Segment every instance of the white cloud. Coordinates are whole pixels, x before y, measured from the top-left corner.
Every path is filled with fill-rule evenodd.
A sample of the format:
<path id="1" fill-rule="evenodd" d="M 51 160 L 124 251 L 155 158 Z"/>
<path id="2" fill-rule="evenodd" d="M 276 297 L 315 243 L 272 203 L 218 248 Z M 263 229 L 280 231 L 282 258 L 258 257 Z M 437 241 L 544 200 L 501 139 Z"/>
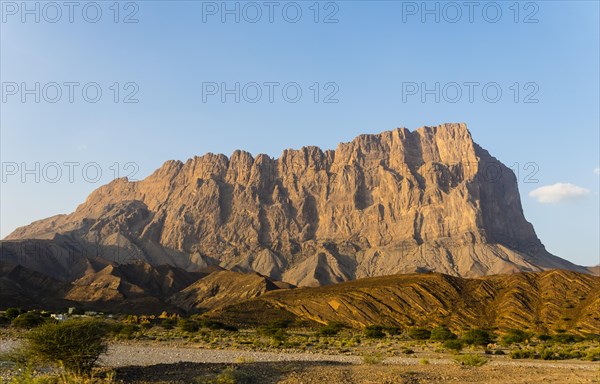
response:
<path id="1" fill-rule="evenodd" d="M 577 200 L 585 197 L 590 194 L 590 190 L 568 183 L 554 183 L 556 184 L 541 187 L 529 192 L 529 196 L 537 199 L 541 203 L 557 203 Z"/>
<path id="2" fill-rule="evenodd" d="M 594 169 L 594 173 L 598 175 L 600 175 L 600 167 L 598 167 Z"/>

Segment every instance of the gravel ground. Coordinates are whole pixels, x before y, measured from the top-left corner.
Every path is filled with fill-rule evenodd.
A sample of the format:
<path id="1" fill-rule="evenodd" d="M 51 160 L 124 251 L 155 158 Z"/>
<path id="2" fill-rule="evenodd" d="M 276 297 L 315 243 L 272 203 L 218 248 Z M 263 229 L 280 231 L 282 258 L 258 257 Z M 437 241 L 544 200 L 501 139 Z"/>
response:
<path id="1" fill-rule="evenodd" d="M 512 360 L 504 356 L 494 356 L 489 363 L 481 367 L 467 367 L 458 365 L 451 359 L 442 355 L 426 356 L 418 352 L 417 357 L 394 357 L 384 360 L 382 364 L 368 365 L 363 363 L 363 358 L 359 356 L 306 353 L 264 352 L 241 350 L 225 350 L 196 348 L 189 344 L 142 342 L 129 342 L 111 343 L 107 354 L 101 357 L 100 365 L 116 371 L 117 382 L 141 384 L 154 383 L 168 384 L 197 382 L 201 383 L 233 368 L 244 380 L 238 382 L 268 384 L 355 384 L 370 384 L 481 383 L 528 384 L 541 382 L 555 384 L 600 383 L 600 364 L 596 362 Z M 5 352 L 17 346 L 20 342 L 13 340 L 0 340 L 0 352 Z M 421 360 L 427 356 L 427 365 Z"/>
<path id="2" fill-rule="evenodd" d="M 180 362 L 203 363 L 222 363 L 229 364 L 243 361 L 262 362 L 288 362 L 292 361 L 305 362 L 332 362 L 352 364 L 362 364 L 363 360 L 361 356 L 323 354 L 313 353 L 291 353 L 259 352 L 240 350 L 201 349 L 187 346 L 161 345 L 137 342 L 135 343 L 119 343 L 111 344 L 107 354 L 101 358 L 99 363 L 108 367 L 139 366 L 145 366 L 159 364 L 171 364 Z M 540 368 L 558 368 L 578 370 L 598 370 L 600 363 L 577 361 L 546 361 L 514 360 L 504 357 L 496 357 L 487 366 L 535 367 Z M 384 360 L 382 364 L 395 365 L 419 365 L 421 356 L 417 357 L 391 357 Z M 435 365 L 456 364 L 453 359 L 428 357 L 429 363 Z"/>
<path id="3" fill-rule="evenodd" d="M 0 354 L 8 352 L 17 347 L 20 343 L 20 341 L 12 339 L 6 339 L 2 338 L 1 340 L 0 338 Z"/>

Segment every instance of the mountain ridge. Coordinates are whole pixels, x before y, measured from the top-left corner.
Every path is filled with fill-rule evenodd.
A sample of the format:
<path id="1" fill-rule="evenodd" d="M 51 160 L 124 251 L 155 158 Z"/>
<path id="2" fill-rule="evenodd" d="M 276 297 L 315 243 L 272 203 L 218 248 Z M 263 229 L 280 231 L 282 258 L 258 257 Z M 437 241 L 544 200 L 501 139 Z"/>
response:
<path id="1" fill-rule="evenodd" d="M 399 326 L 403 328 L 445 326 L 457 331 L 474 327 L 529 329 L 538 333 L 554 333 L 568 330 L 585 334 L 598 334 L 600 330 L 600 317 L 597 310 L 600 306 L 600 277 L 562 270 L 550 270 L 542 272 L 525 272 L 508 275 L 494 275 L 468 279 L 436 273 L 393 275 L 367 278 L 321 287 L 308 287 L 270 292 L 259 297 L 211 310 L 205 315 L 227 322 L 243 326 L 253 326 L 271 322 L 278 319 L 299 322 L 304 321 L 322 325 L 332 321 L 342 322 L 355 328 L 362 328 L 369 325 Z"/>
<path id="2" fill-rule="evenodd" d="M 445 124 L 435 127 L 423 127 L 412 132 L 404 128 L 360 136 L 329 151 L 310 146 L 296 150 L 286 149 L 278 159 L 237 150 L 230 157 L 209 153 L 185 161 L 168 161 L 144 180 L 132 182 L 122 178 L 96 189 L 72 214 L 51 217 L 17 229 L 2 242 L 2 256 L 15 263 L 15 252 L 4 252 L 12 246 L 4 243 L 27 241 L 50 241 L 60 249 L 119 263 L 141 260 L 152 265 L 168 264 L 191 271 L 216 266 L 242 272 L 253 272 L 296 285 L 312 286 L 337 283 L 365 277 L 430 270 L 465 277 L 560 268 L 584 272 L 588 270 L 548 253 L 523 214 L 516 179 L 512 171 L 475 143 L 465 124 Z M 22 258 L 21 262 L 35 270 L 35 262 Z M 81 271 L 72 275 L 81 278 Z"/>

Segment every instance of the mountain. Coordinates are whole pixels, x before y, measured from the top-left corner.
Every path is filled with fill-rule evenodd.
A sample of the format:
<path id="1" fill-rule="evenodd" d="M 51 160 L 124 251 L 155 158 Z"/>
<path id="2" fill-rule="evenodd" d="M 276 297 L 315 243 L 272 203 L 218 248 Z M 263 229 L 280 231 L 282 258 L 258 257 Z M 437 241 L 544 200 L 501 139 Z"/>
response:
<path id="1" fill-rule="evenodd" d="M 595 275 L 600 276 L 600 265 L 596 265 L 596 266 L 587 267 L 587 268 L 589 272 L 590 273 Z"/>
<path id="2" fill-rule="evenodd" d="M 0 309 L 5 309 L 11 307 L 34 308 L 42 309 L 50 307 L 53 308 L 65 308 L 71 305 L 64 297 L 68 291 L 69 287 L 68 283 L 62 282 L 43 274 L 15 264 L 0 261 Z"/>
<path id="3" fill-rule="evenodd" d="M 223 270 L 215 272 L 206 277 L 199 280 L 171 297 L 170 302 L 174 305 L 188 312 L 204 312 L 208 310 L 228 305 L 260 296 L 265 293 L 283 288 L 292 288 L 281 284 L 280 282 L 274 282 L 263 276 L 255 273 L 251 274 L 245 274 Z"/>
<path id="4" fill-rule="evenodd" d="M 139 260 L 154 266 L 166 264 L 191 271 L 217 266 L 237 272 L 255 272 L 274 280 L 281 280 L 299 286 L 319 286 L 367 277 L 419 271 L 432 271 L 464 277 L 558 268 L 584 272 L 588 270 L 548 253 L 523 215 L 515 174 L 475 143 L 465 124 L 444 124 L 436 127 L 424 127 L 412 132 L 404 128 L 372 135 L 362 135 L 334 150 L 305 147 L 298 150 L 285 150 L 279 159 L 236 151 L 229 157 L 210 153 L 181 162 L 169 161 L 144 180 L 133 182 L 121 177 L 97 189 L 71 214 L 54 216 L 17 229 L 0 244 L 2 259 L 70 282 L 99 271 L 104 263 L 126 264 Z"/>
<path id="5" fill-rule="evenodd" d="M 175 311 L 180 309 L 166 303 L 169 297 L 209 274 L 200 272 L 188 272 L 175 267 L 164 265 L 153 267 L 146 263 L 138 261 L 132 263 L 115 265 L 111 263 L 98 272 L 91 272 L 72 282 L 71 286 L 64 298 L 87 308 L 114 312 L 131 313 L 160 313 L 164 310 Z"/>
<path id="6" fill-rule="evenodd" d="M 296 321 L 300 320 L 323 324 L 329 321 L 340 321 L 357 328 L 373 324 L 405 327 L 418 326 L 430 327 L 441 325 L 457 330 L 473 327 L 490 327 L 527 329 L 541 333 L 555 332 L 565 330 L 580 333 L 600 333 L 600 277 L 568 271 L 554 270 L 542 272 L 498 275 L 469 279 L 435 273 L 413 274 L 368 278 L 327 286 L 274 291 L 257 298 L 213 310 L 207 314 L 229 323 L 243 325 L 252 325 L 268 323 L 277 319 Z"/>
<path id="7" fill-rule="evenodd" d="M 0 261 L 0 310 L 10 307 L 18 307 L 30 309 L 63 310 L 68 307 L 79 307 L 89 310 L 95 310 L 116 313 L 147 314 L 151 313 L 158 314 L 165 310 L 172 312 L 182 312 L 181 308 L 168 303 L 168 298 L 209 275 L 214 271 L 190 272 L 172 266 L 164 265 L 155 267 L 139 261 L 120 265 L 109 263 L 96 271 L 91 269 L 83 276 L 70 282 L 62 281 L 20 265 Z M 229 303 L 236 302 L 232 299 Z"/>

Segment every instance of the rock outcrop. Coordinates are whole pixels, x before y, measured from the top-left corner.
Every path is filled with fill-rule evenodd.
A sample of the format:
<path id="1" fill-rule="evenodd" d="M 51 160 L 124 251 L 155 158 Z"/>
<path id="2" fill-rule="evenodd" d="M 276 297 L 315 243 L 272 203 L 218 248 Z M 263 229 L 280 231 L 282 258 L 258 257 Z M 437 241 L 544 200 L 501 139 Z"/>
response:
<path id="1" fill-rule="evenodd" d="M 119 179 L 97 189 L 71 214 L 51 217 L 15 230 L 2 244 L 2 258 L 39 271 L 47 261 L 16 256 L 15 248 L 32 241 L 53 243 L 59 250 L 50 255 L 74 278 L 83 276 L 92 267 L 88 258 L 124 263 L 140 260 L 153 265 L 168 264 L 192 271 L 214 266 L 241 272 L 256 272 L 273 279 L 306 286 L 330 284 L 365 277 L 420 271 L 433 271 L 464 277 L 559 268 L 586 272 L 583 268 L 548 253 L 523 215 L 516 179 L 513 172 L 476 144 L 464 124 L 445 124 L 437 127 L 425 127 L 412 132 L 404 128 L 373 135 L 362 135 L 334 150 L 323 150 L 313 147 L 284 151 L 279 159 L 237 151 L 228 157 L 211 153 L 182 162 L 170 160 L 144 180 L 135 182 Z M 77 263 L 68 264 L 57 253 L 77 254 Z"/>

